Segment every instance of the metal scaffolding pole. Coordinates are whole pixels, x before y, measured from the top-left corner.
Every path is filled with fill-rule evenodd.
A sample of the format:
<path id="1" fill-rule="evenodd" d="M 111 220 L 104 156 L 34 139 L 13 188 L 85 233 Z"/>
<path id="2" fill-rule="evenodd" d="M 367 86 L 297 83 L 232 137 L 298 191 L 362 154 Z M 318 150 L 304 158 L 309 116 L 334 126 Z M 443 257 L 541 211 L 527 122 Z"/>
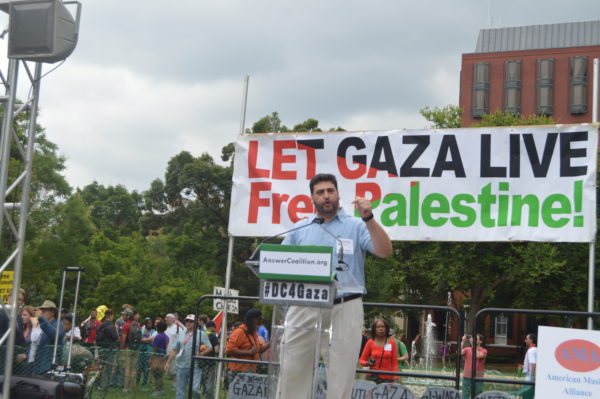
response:
<path id="1" fill-rule="evenodd" d="M 12 293 L 17 293 L 21 283 L 22 266 L 30 191 L 32 164 L 34 155 L 34 151 L 42 67 L 41 63 L 35 63 L 35 71 L 32 75 L 25 61 L 10 60 L 6 90 L 7 101 L 4 107 L 4 116 L 1 133 L 0 146 L 0 230 L 5 222 L 10 228 L 5 230 L 12 235 L 13 240 L 7 242 L 14 242 L 7 258 L 1 263 L 0 272 L 7 270 L 11 265 L 14 272 Z M 15 336 L 18 307 L 18 293 L 11 296 L 10 310 L 2 305 L 4 311 L 10 311 L 10 321 L 8 330 L 0 340 L 7 340 L 7 344 L 2 399 L 8 399 L 10 392 L 10 379 L 12 372 Z M 18 70 L 20 62 L 26 71 L 32 87 L 30 98 L 23 105 L 17 105 L 16 97 Z M 29 112 L 27 123 L 25 140 L 20 140 L 14 129 L 14 121 L 19 114 Z M 18 148 L 13 153 L 21 156 L 22 168 L 14 175 L 9 175 L 8 168 L 11 148 Z M 14 198 L 19 192 L 20 188 L 20 202 L 17 207 L 7 201 L 12 193 Z M 8 208 L 17 209 L 17 212 L 9 213 Z"/>
<path id="2" fill-rule="evenodd" d="M 594 312 L 596 270 L 595 269 L 596 264 L 595 247 L 595 239 L 589 245 L 588 292 L 588 312 Z M 592 123 L 598 123 L 598 105 L 599 107 L 598 93 L 600 85 L 599 78 L 599 65 L 600 59 L 597 58 L 593 60 L 593 72 L 592 95 L 593 99 L 592 104 Z M 594 327 L 593 318 L 589 316 L 587 326 L 589 330 L 593 330 Z"/>
<path id="3" fill-rule="evenodd" d="M 234 242 L 234 236 L 229 235 L 228 252 L 225 281 L 225 294 L 229 296 L 230 283 L 231 279 Z M 226 344 L 227 326 L 228 321 L 227 317 L 228 313 L 228 301 L 226 298 L 224 302 L 223 317 L 221 327 L 221 343 L 219 349 L 219 357 L 223 357 Z M 242 108 L 240 120 L 240 134 L 243 134 L 245 129 L 245 123 L 247 104 L 247 100 L 249 80 L 249 75 L 246 75 L 244 79 L 242 102 Z M 218 393 L 220 389 L 220 383 L 223 370 L 223 365 L 219 362 L 217 369 L 216 386 L 216 392 Z"/>

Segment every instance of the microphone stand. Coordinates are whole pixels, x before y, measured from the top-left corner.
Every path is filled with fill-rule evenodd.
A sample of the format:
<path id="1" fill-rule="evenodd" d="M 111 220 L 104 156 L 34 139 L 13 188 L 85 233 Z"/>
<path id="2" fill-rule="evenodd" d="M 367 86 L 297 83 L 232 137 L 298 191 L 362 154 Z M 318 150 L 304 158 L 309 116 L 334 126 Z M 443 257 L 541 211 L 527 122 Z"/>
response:
<path id="1" fill-rule="evenodd" d="M 336 266 L 336 270 L 339 271 L 347 270 L 347 266 L 343 260 L 344 256 L 344 252 L 343 243 L 340 238 L 336 236 L 333 234 L 323 226 L 324 220 L 323 218 L 315 218 L 320 220 L 316 222 L 325 232 L 336 240 L 339 245 L 338 256 L 338 263 Z M 346 265 L 346 268 L 342 267 Z"/>
<path id="2" fill-rule="evenodd" d="M 323 218 L 317 216 L 309 223 L 304 225 L 298 226 L 283 232 L 279 233 L 275 235 L 264 238 L 257 246 L 251 255 L 249 259 L 245 261 L 246 264 L 254 274 L 258 277 L 259 275 L 259 263 L 258 254 L 260 250 L 261 245 L 267 241 L 280 236 L 309 226 L 315 223 L 320 225 L 324 222 Z"/>
<path id="3" fill-rule="evenodd" d="M 340 238 L 336 236 L 323 226 L 324 220 L 323 218 L 317 218 L 321 220 L 315 222 L 319 224 L 319 225 L 325 232 L 336 240 L 339 245 L 338 258 L 338 263 L 336 267 L 336 272 L 346 272 L 345 276 L 346 275 L 350 281 L 350 282 L 357 290 L 361 287 L 355 277 L 349 269 L 349 267 L 344 261 L 344 252 L 343 243 Z M 344 292 L 338 278 L 337 273 L 334 279 L 335 281 L 337 291 L 341 291 Z"/>

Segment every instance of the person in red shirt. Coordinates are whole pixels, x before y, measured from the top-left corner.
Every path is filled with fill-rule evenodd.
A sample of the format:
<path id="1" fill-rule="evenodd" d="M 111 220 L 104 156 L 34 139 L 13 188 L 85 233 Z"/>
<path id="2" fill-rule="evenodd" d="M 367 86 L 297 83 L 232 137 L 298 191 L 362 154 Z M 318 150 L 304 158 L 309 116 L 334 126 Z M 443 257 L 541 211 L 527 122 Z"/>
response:
<path id="1" fill-rule="evenodd" d="M 371 338 L 366 344 L 361 355 L 360 362 L 361 366 L 368 366 L 372 370 L 398 372 L 398 361 L 397 348 L 395 340 L 390 338 L 390 328 L 388 323 L 382 319 L 376 319 L 371 326 Z M 368 374 L 367 379 L 377 383 L 394 382 L 397 380 L 397 376 L 393 375 L 375 374 Z"/>
<path id="2" fill-rule="evenodd" d="M 91 344 L 95 343 L 95 339 L 97 328 L 101 323 L 97 318 L 97 310 L 93 308 L 90 312 L 89 317 L 81 323 L 80 328 L 82 334 L 83 342 Z"/>
<path id="3" fill-rule="evenodd" d="M 461 344 L 461 354 L 464 358 L 465 362 L 464 369 L 462 387 L 462 399 L 471 399 L 471 384 L 473 367 L 472 363 L 473 349 L 473 337 L 469 335 L 464 335 Z M 487 354 L 487 350 L 482 347 L 484 339 L 481 334 L 477 334 L 476 351 L 476 377 L 484 377 L 485 361 Z M 475 386 L 476 391 L 475 396 L 483 392 L 483 382 L 477 382 Z"/>
<path id="4" fill-rule="evenodd" d="M 121 352 L 121 363 L 124 369 L 124 387 L 123 392 L 128 392 L 132 390 L 134 386 L 136 375 L 136 370 L 138 355 L 138 347 L 139 341 L 136 340 L 141 334 L 141 326 L 138 321 L 139 317 L 138 311 L 126 309 L 124 313 L 128 318 L 123 327 L 119 341 Z"/>

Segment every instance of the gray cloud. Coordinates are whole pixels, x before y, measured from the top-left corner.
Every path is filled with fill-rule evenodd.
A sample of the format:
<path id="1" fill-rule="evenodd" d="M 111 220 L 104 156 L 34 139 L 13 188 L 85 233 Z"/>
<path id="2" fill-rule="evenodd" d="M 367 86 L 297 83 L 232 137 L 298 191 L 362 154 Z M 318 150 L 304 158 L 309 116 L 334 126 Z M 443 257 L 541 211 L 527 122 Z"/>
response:
<path id="1" fill-rule="evenodd" d="M 240 0 L 231 1 L 181 0 L 170 2 L 154 0 L 84 0 L 80 41 L 74 53 L 64 65 L 46 78 L 43 84 L 40 121 L 68 159 L 67 176 L 73 185 L 82 186 L 96 179 L 104 184 L 123 183 L 130 189 L 145 190 L 154 177 L 162 177 L 168 160 L 182 149 L 197 154 L 208 152 L 218 159 L 221 146 L 234 139 L 239 126 L 243 75 L 251 75 L 248 107 L 247 126 L 272 111 L 279 111 L 284 123 L 291 126 L 313 116 L 326 128 L 340 125 L 349 130 L 425 127 L 426 123 L 417 113 L 420 108 L 458 102 L 458 88 L 461 54 L 474 51 L 479 29 L 488 27 L 488 2 L 471 0 L 409 2 L 394 0 L 361 1 L 357 0 L 306 1 Z M 599 19 L 597 0 L 581 0 L 577 2 L 534 0 L 528 2 L 506 0 L 489 2 L 494 24 L 505 26 Z"/>

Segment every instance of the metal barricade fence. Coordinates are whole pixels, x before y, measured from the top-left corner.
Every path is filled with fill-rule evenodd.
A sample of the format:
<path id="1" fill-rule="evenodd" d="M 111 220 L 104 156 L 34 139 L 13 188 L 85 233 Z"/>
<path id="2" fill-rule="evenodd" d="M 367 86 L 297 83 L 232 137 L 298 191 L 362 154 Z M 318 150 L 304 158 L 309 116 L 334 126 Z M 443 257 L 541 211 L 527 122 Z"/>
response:
<path id="1" fill-rule="evenodd" d="M 358 369 L 354 371 L 359 374 L 367 374 L 406 377 L 410 379 L 421 379 L 422 385 L 429 385 L 424 380 L 443 381 L 449 381 L 458 391 L 460 384 L 460 356 L 456 356 L 450 375 L 437 373 L 425 370 L 422 372 L 412 372 L 400 371 L 398 372 Z M 464 320 L 463 315 L 452 307 L 444 306 L 381 303 L 365 302 L 362 306 L 369 308 L 393 309 L 398 311 L 403 310 L 413 310 L 417 311 L 432 310 L 447 312 L 455 317 L 458 327 L 455 341 L 458 345 L 463 332 Z M 203 356 L 194 356 L 195 361 L 190 361 L 190 366 L 187 398 L 192 399 L 194 391 L 197 389 L 198 385 L 194 380 L 194 371 L 199 361 L 219 364 L 218 369 L 223 364 L 236 363 L 267 367 L 273 363 L 269 361 L 262 361 L 244 360 L 235 358 Z M 251 302 L 257 302 L 259 297 L 240 296 L 204 295 L 196 302 L 196 314 L 198 314 L 202 301 L 211 299 L 232 300 Z M 197 353 L 196 333 L 193 338 L 193 353 Z M 223 381 L 226 384 L 231 377 L 225 374 Z M 222 326 L 221 333 L 227 333 L 227 326 Z M 216 382 L 210 385 L 214 388 L 217 384 Z M 214 377 L 220 376 L 220 373 L 215 373 Z"/>
<path id="2" fill-rule="evenodd" d="M 480 321 L 483 315 L 489 314 L 506 313 L 523 314 L 527 315 L 546 316 L 568 316 L 600 318 L 600 312 L 561 311 L 557 310 L 514 309 L 506 308 L 484 308 L 477 313 L 473 321 L 473 335 L 477 334 L 478 330 L 478 326 L 483 325 Z M 472 366 L 471 375 L 474 376 L 471 380 L 471 385 L 470 389 L 471 395 L 471 399 L 475 398 L 476 394 L 476 384 L 479 382 L 483 383 L 485 382 L 499 384 L 523 385 L 525 388 L 513 393 L 520 396 L 533 398 L 533 390 L 535 386 L 535 381 L 527 381 L 520 379 L 504 379 L 477 377 L 475 369 L 476 367 L 476 351 L 472 351 Z M 526 388 L 531 386 L 531 390 Z"/>
<path id="3" fill-rule="evenodd" d="M 118 344 L 86 344 L 76 343 L 73 347 L 70 370 L 64 370 L 63 365 L 66 358 L 66 345 L 59 345 L 58 365 L 54 368 L 58 371 L 82 375 L 86 390 L 85 398 L 121 398 L 126 397 L 139 399 L 159 396 L 167 398 L 175 398 L 175 386 L 168 372 L 164 372 L 164 367 L 166 356 L 154 354 L 148 350 L 148 346 L 140 346 L 128 349 L 119 349 Z M 36 347 L 34 356 L 28 357 L 31 353 L 29 348 L 15 347 L 12 374 L 16 376 L 35 376 L 46 377 L 52 368 L 53 344 L 45 347 Z M 0 364 L 2 368 L 8 351 L 6 346 L 0 346 Z"/>
<path id="4" fill-rule="evenodd" d="M 218 366 L 234 362 L 258 367 L 256 374 L 266 374 L 271 361 L 255 361 L 215 356 L 195 356 L 188 369 L 175 371 L 185 372 L 186 381 L 179 380 L 164 368 L 166 358 L 150 352 L 148 347 L 124 350 L 118 349 L 117 345 L 96 345 L 74 344 L 70 373 L 83 373 L 87 387 L 86 398 L 148 398 L 158 396 L 174 398 L 177 385 L 184 390 L 186 397 L 191 398 L 195 386 L 203 398 L 226 398 L 227 391 L 219 389 L 216 393 Z M 456 342 L 456 358 L 451 362 L 453 371 L 442 374 L 430 371 L 401 370 L 397 372 L 357 369 L 356 374 L 389 375 L 403 377 L 403 383 L 418 380 L 418 385 L 439 386 L 447 382 L 459 391 L 461 375 L 460 360 L 460 338 L 463 333 L 459 327 L 458 333 L 449 338 L 448 342 Z M 34 362 L 27 361 L 28 349 L 16 347 L 14 352 L 13 375 L 42 375 L 51 368 L 52 346 L 37 348 Z M 589 317 L 600 318 L 600 313 L 520 309 L 488 308 L 478 312 L 473 323 L 473 333 L 479 332 L 482 318 L 486 314 L 510 313 L 543 316 Z M 365 302 L 363 307 L 385 311 L 413 311 L 434 310 L 447 312 L 458 321 L 458 326 L 464 326 L 464 317 L 455 309 L 443 306 L 375 303 Z M 505 384 L 526 387 L 535 384 L 520 379 L 481 377 L 474 376 L 471 380 L 471 397 L 476 396 L 475 383 L 498 384 Z M 209 299 L 234 299 L 244 301 L 258 302 L 258 297 L 233 297 L 208 295 L 202 297 L 198 302 Z M 7 353 L 6 346 L 0 346 L 0 364 L 3 365 Z M 63 354 L 67 351 L 64 344 L 59 352 Z M 225 382 L 229 382 L 232 377 L 225 374 Z M 521 395 L 525 389 L 511 393 Z M 121 390 L 130 389 L 126 396 Z M 59 357 L 59 364 L 65 363 Z M 473 358 L 472 365 L 477 364 Z"/>

